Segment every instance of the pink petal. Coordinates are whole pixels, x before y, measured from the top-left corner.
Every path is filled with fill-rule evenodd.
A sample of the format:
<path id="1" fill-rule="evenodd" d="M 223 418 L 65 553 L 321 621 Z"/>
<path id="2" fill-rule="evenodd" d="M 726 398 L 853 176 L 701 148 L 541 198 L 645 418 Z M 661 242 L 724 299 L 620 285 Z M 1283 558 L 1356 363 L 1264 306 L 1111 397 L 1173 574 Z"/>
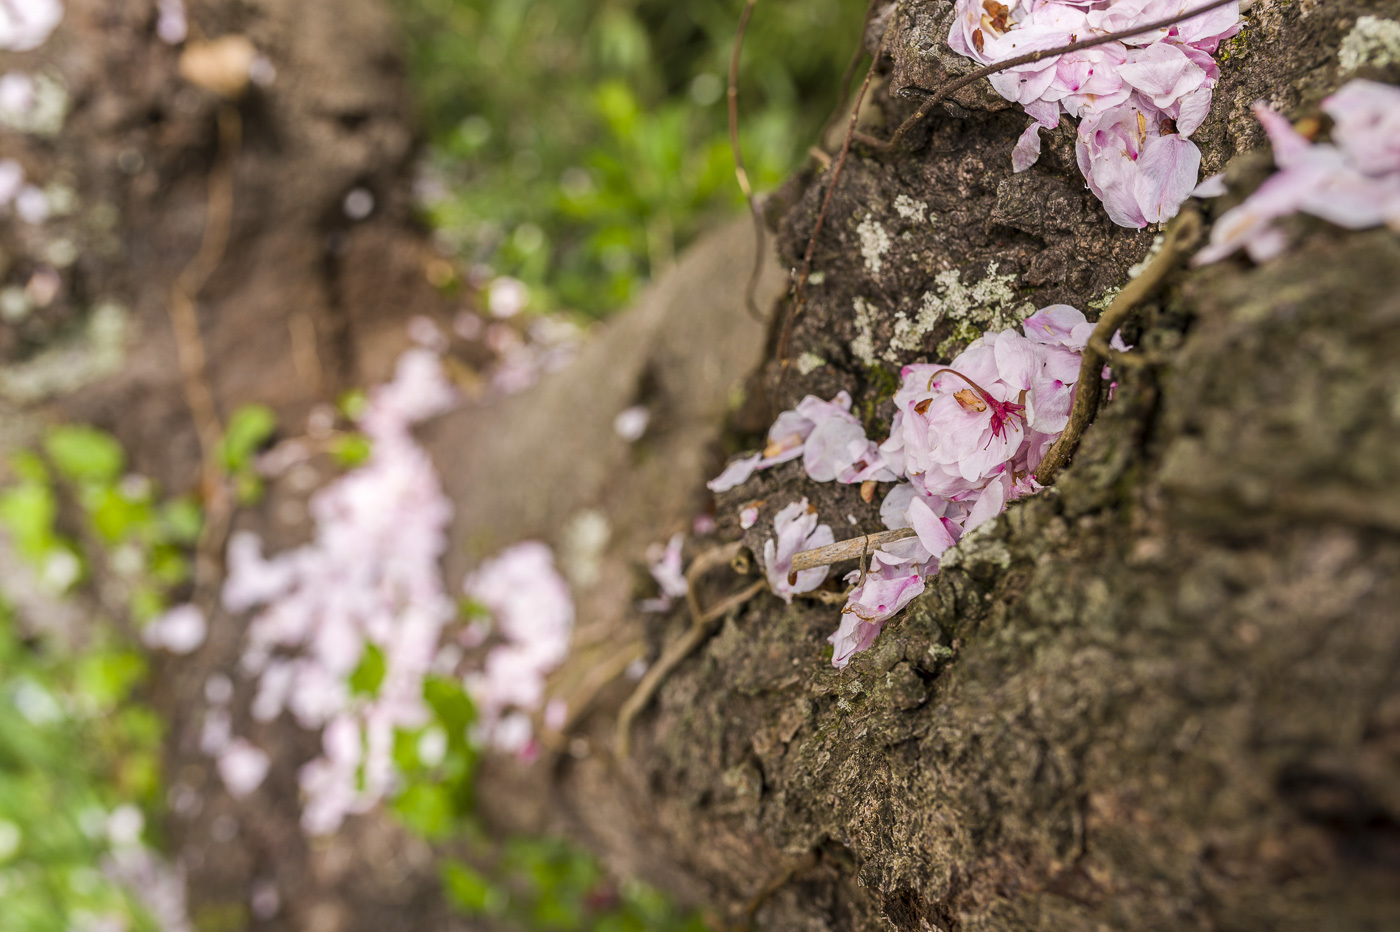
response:
<path id="1" fill-rule="evenodd" d="M 707 488 L 716 493 L 725 492 L 742 484 L 748 480 L 758 467 L 759 463 L 762 458 L 761 454 L 755 454 L 749 457 L 739 459 L 730 463 L 719 476 L 707 483 Z"/>
<path id="2" fill-rule="evenodd" d="M 1170 134 L 1148 142 L 1137 164 L 1138 171 L 1134 186 L 1134 194 L 1144 217 L 1149 222 L 1165 221 L 1175 216 L 1197 182 L 1200 165 L 1200 151 L 1191 141 L 1177 134 Z"/>

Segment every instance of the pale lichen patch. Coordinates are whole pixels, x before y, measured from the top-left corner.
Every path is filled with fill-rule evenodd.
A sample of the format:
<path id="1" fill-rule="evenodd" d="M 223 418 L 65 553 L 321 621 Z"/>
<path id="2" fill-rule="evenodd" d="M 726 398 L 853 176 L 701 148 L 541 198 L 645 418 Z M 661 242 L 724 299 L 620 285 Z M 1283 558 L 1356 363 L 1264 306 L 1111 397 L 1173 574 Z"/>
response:
<path id="1" fill-rule="evenodd" d="M 878 273 L 883 266 L 883 257 L 891 247 L 891 240 L 884 227 L 868 213 L 856 229 L 860 239 L 860 248 L 867 269 L 873 273 Z"/>
<path id="2" fill-rule="evenodd" d="M 801 354 L 796 361 L 795 365 L 798 371 L 802 375 L 807 375 L 816 369 L 828 364 L 826 360 L 811 351 L 808 351 Z"/>
<path id="3" fill-rule="evenodd" d="M 936 326 L 946 320 L 956 323 L 955 333 L 939 347 L 939 355 L 949 355 L 948 351 L 956 342 L 969 342 L 981 333 L 1002 331 L 1017 325 L 1035 309 L 1028 302 L 1017 302 L 1017 295 L 1013 287 L 1015 275 L 999 275 L 997 262 L 989 264 L 985 277 L 970 286 L 964 284 L 959 270 L 947 270 L 935 276 L 935 289 L 923 294 L 920 307 L 913 321 L 901 313 L 895 317 L 893 336 L 884 357 L 889 362 L 899 362 L 905 354 L 920 350 L 926 335 Z"/>
<path id="4" fill-rule="evenodd" d="M 1003 569 L 1010 568 L 1011 555 L 1003 533 L 998 529 L 1003 520 L 986 521 L 963 536 L 955 546 L 946 550 L 940 559 L 940 570 L 944 571 L 959 566 L 969 571 L 979 566 L 994 566 Z"/>
<path id="5" fill-rule="evenodd" d="M 45 74 L 40 74 L 32 78 L 32 99 L 26 107 L 18 110 L 0 109 L 0 125 L 24 133 L 48 137 L 56 136 L 61 130 L 69 108 L 69 95 L 61 79 Z"/>
<path id="6" fill-rule="evenodd" d="M 1360 16 L 1351 32 L 1345 37 L 1339 48 L 1338 60 L 1341 73 L 1348 74 L 1368 65 L 1379 68 L 1385 68 L 1400 62 L 1400 22 L 1375 16 Z"/>
<path id="7" fill-rule="evenodd" d="M 592 588 L 601 578 L 603 556 L 612 534 L 610 522 L 603 512 L 593 509 L 584 509 L 571 516 L 563 528 L 560 558 L 560 564 L 570 582 L 580 589 Z"/>
<path id="8" fill-rule="evenodd" d="M 104 303 L 94 309 L 84 329 L 72 338 L 58 343 L 41 353 L 23 362 L 10 364 L 0 369 L 0 397 L 22 403 L 30 403 L 67 394 L 95 381 L 119 372 L 125 359 L 125 346 L 128 328 L 128 315 L 125 309 L 114 303 Z"/>
<path id="9" fill-rule="evenodd" d="M 853 355 L 867 367 L 875 365 L 876 361 L 874 345 L 874 317 L 875 309 L 860 296 L 854 299 L 856 337 L 850 342 L 850 349 Z"/>
<path id="10" fill-rule="evenodd" d="M 927 207 L 925 202 L 914 199 L 902 194 L 895 199 L 894 208 L 901 218 L 919 223 L 925 223 Z"/>

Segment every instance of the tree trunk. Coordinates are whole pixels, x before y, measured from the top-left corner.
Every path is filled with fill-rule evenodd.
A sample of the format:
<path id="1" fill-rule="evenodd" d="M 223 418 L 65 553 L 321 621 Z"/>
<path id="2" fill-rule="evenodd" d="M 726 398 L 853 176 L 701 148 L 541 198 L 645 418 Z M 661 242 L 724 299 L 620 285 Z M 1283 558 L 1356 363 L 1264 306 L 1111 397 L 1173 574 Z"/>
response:
<path id="1" fill-rule="evenodd" d="M 883 438 L 901 365 L 947 358 L 977 335 L 1054 302 L 1100 310 L 1152 249 L 1153 234 L 1114 227 L 1079 177 L 1069 122 L 1047 136 L 1039 163 L 1013 175 L 1009 153 L 1027 118 L 988 93 L 973 88 L 932 112 L 900 152 L 854 145 L 827 211 L 785 358 L 783 273 L 768 269 L 769 328 L 746 322 L 740 298 L 750 255 L 736 228 L 696 248 L 636 311 L 610 324 L 575 366 L 500 408 L 452 414 L 424 432 L 458 508 L 448 583 L 495 548 L 528 536 L 549 540 L 575 571 L 579 643 L 554 686 L 571 704 L 571 723 L 534 767 L 492 760 L 481 781 L 497 829 L 563 830 L 623 870 L 762 929 L 1384 929 L 1400 923 L 1400 380 L 1400 242 L 1387 230 L 1353 234 L 1311 223 L 1288 257 L 1256 268 L 1240 260 L 1173 274 L 1126 328 L 1137 355 L 1061 478 L 952 550 L 928 590 L 842 673 L 828 664 L 836 607 L 761 593 L 725 615 L 713 636 L 673 671 L 631 727 L 631 756 L 614 756 L 618 711 L 635 684 L 595 672 L 658 655 L 690 622 L 638 614 L 642 552 L 710 506 L 702 482 L 803 395 L 850 391 L 871 437 Z M 278 67 L 278 81 L 237 105 L 243 138 L 234 151 L 216 142 L 217 99 L 174 82 L 175 55 L 124 0 L 71 0 L 59 62 L 74 105 L 63 135 L 40 153 L 72 177 L 85 207 L 115 207 L 113 232 L 94 234 L 63 303 L 77 333 L 103 299 L 123 304 L 127 352 L 120 366 L 23 396 L 7 388 L 1 412 L 24 441 L 37 399 L 116 431 L 146 471 L 177 488 L 194 480 L 199 459 L 166 315 L 169 292 L 206 227 L 208 178 L 223 157 L 235 167 L 232 237 L 199 303 L 217 403 L 270 402 L 288 422 L 345 387 L 384 376 L 412 313 L 445 316 L 453 307 L 422 275 L 431 252 L 408 218 L 410 130 L 387 14 L 374 1 L 193 3 L 196 22 L 249 35 Z M 338 930 L 447 928 L 428 850 L 374 813 L 322 846 L 298 834 L 296 767 L 315 753 L 316 739 L 288 724 L 235 726 L 280 752 L 259 810 L 223 797 L 198 747 L 199 695 L 208 672 L 236 665 L 244 620 L 222 616 L 198 661 L 169 664 L 156 697 L 172 714 L 170 773 L 208 796 L 200 812 L 171 819 L 171 837 L 189 865 L 196 916 L 233 916 L 258 877 L 290 878 L 297 891 L 271 928 Z M 1248 106 L 1260 97 L 1294 118 L 1346 80 L 1335 53 L 1362 15 L 1400 17 L 1394 0 L 1257 0 L 1243 34 L 1225 45 L 1212 114 L 1196 135 L 1210 175 L 1264 142 Z M 864 40 L 872 51 L 895 16 L 862 127 L 885 136 L 918 106 L 910 88 L 936 88 L 959 64 L 944 53 L 948 0 L 908 0 L 878 11 Z M 717 498 L 718 531 L 687 542 L 688 560 L 736 540 L 759 552 L 778 509 L 806 495 L 842 537 L 880 529 L 878 510 L 850 486 L 814 483 L 792 462 Z M 774 200 L 780 266 L 798 270 L 834 172 L 810 167 Z M 241 520 L 279 547 L 305 535 L 304 488 L 286 485 Z M 612 415 L 638 402 L 652 409 L 652 432 L 633 449 L 612 440 Z M 38 331 L 0 346 L 11 374 L 67 343 Z M 705 575 L 699 599 L 710 606 L 752 581 L 724 564 Z M 356 186 L 375 193 L 376 215 L 356 225 L 340 206 Z M 579 545 L 579 515 L 600 514 L 611 532 L 604 546 Z M 1397 81 L 1400 54 L 1380 50 L 1378 76 Z M 737 509 L 762 499 L 759 524 L 741 532 Z"/>

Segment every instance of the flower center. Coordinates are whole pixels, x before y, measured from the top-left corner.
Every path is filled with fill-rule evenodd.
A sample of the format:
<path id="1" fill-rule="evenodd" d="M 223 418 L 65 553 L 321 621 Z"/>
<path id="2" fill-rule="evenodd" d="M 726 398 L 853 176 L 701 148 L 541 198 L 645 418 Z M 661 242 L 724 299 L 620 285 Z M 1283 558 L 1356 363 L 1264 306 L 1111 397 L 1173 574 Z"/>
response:
<path id="1" fill-rule="evenodd" d="M 1003 435 L 1007 421 L 1015 415 L 1025 421 L 1024 390 L 1018 402 L 1002 401 L 997 400 L 984 389 L 965 375 L 951 368 L 940 368 L 929 377 L 928 390 L 932 390 L 933 384 L 937 377 L 945 373 L 954 375 L 966 382 L 970 389 L 963 389 L 954 393 L 954 397 L 963 409 L 974 413 L 984 411 L 990 408 L 992 435 L 996 439 Z M 980 396 L 981 406 L 976 406 Z"/>

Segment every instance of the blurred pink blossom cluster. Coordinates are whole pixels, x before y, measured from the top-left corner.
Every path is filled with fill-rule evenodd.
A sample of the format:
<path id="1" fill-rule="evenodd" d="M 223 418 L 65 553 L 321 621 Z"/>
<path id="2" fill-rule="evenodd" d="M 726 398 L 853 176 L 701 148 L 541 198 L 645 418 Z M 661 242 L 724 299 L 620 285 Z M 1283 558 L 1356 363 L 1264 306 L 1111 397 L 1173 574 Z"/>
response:
<path id="1" fill-rule="evenodd" d="M 690 589 L 683 570 L 683 534 L 674 534 L 664 547 L 654 544 L 647 549 L 648 570 L 661 591 L 658 597 L 641 601 L 639 607 L 642 611 L 664 613 L 669 611 L 674 599 L 685 597 Z"/>
<path id="2" fill-rule="evenodd" d="M 501 320 L 487 321 L 474 312 L 463 311 L 454 321 L 453 329 L 462 339 L 480 340 L 497 358 L 488 375 L 490 393 L 499 396 L 513 395 L 532 387 L 544 376 L 562 370 L 577 357 L 584 333 L 577 325 L 561 316 L 538 316 L 526 326 Z M 492 297 L 493 302 L 497 293 L 493 290 Z"/>
<path id="3" fill-rule="evenodd" d="M 31 183 L 27 183 L 22 165 L 12 159 L 2 159 L 0 163 L 0 213 L 11 208 L 20 220 L 32 224 L 41 224 L 49 217 L 50 209 L 47 198 L 42 189 Z M 3 79 L 0 79 L 0 94 L 4 91 Z"/>
<path id="4" fill-rule="evenodd" d="M 62 0 L 5 0 L 0 6 L 0 48 L 15 51 L 27 51 L 37 48 L 44 43 L 62 19 L 64 12 Z"/>
<path id="5" fill-rule="evenodd" d="M 1331 143 L 1315 144 L 1295 130 L 1286 118 L 1258 102 L 1253 110 L 1268 134 L 1278 171 L 1238 206 L 1219 217 L 1212 230 L 1211 241 L 1193 260 L 1196 265 L 1217 261 L 1243 248 L 1254 261 L 1263 262 L 1280 254 L 1289 242 L 1275 221 L 1302 212 L 1352 230 L 1387 225 L 1400 232 L 1400 87 L 1366 80 L 1353 80 L 1322 102 L 1322 109 L 1332 120 Z"/>
<path id="6" fill-rule="evenodd" d="M 1075 153 L 1087 183 L 1117 225 L 1139 228 L 1172 218 L 1196 185 L 1201 153 L 1188 138 L 1207 116 L 1219 70 L 1212 57 L 1221 42 L 1239 32 L 1239 3 L 1232 2 L 1167 27 L 1000 71 L 988 78 L 1001 96 L 1021 105 L 1034 120 L 1013 149 L 1013 168 L 1019 172 L 1033 165 L 1040 153 L 1039 129 L 1054 129 L 1063 113 L 1080 120 Z M 953 51 L 988 64 L 1101 36 L 1123 32 L 1169 19 L 1205 5 L 1205 0 L 1010 0 L 1006 6 L 993 0 L 958 0 L 948 40 Z"/>
<path id="7" fill-rule="evenodd" d="M 574 608 L 568 584 L 557 571 L 551 550 L 543 543 L 528 541 L 510 547 L 485 563 L 465 580 L 464 591 L 491 611 L 500 642 L 489 650 L 482 673 L 467 674 L 466 685 L 479 713 L 477 739 L 501 751 L 529 757 L 535 752 L 531 714 L 545 706 L 545 678 L 567 657 L 574 620 Z M 546 709 L 547 724 L 557 728 L 566 709 L 553 702 Z"/>
<path id="8" fill-rule="evenodd" d="M 834 666 L 844 667 L 855 653 L 870 647 L 884 623 L 923 591 L 926 578 L 938 572 L 940 556 L 973 529 L 1001 513 L 1009 501 L 1041 489 L 1033 475 L 1047 451 L 1067 425 L 1085 346 L 1094 328 L 1079 311 L 1067 305 L 1052 305 L 1036 312 L 1023 323 L 1024 334 L 1013 330 L 982 335 L 947 365 L 921 364 L 904 367 L 889 438 L 878 446 L 868 441 L 857 423 L 844 442 L 816 447 L 813 442 L 821 425 L 849 417 L 850 398 L 843 393 L 831 404 L 808 396 L 797 410 L 781 413 L 768 438 L 795 436 L 784 455 L 791 459 L 803 443 L 818 466 L 806 472 L 819 481 L 902 480 L 887 492 L 879 511 L 887 529 L 911 528 L 916 534 L 873 551 L 868 568 L 848 574 L 845 582 L 857 584 L 847 597 L 839 629 L 831 636 Z M 832 533 L 805 499 L 781 509 L 774 521 L 775 538 L 766 541 L 763 558 L 770 585 L 784 600 L 819 587 L 828 573 L 824 567 L 791 574 L 793 555 L 834 542 Z M 746 477 L 759 465 L 750 457 L 731 465 L 710 487 L 725 489 L 736 476 Z M 826 419 L 811 427 L 813 414 L 825 414 Z M 806 410 L 805 424 L 793 416 Z"/>
<path id="9" fill-rule="evenodd" d="M 359 423 L 372 445 L 368 463 L 315 493 L 310 504 L 316 535 L 308 545 L 264 559 L 258 538 L 248 533 L 234 535 L 228 550 L 229 572 L 221 595 L 225 608 L 234 613 L 265 605 L 250 625 L 241 667 L 259 681 L 251 712 L 256 720 L 271 721 L 287 708 L 305 729 L 323 729 L 323 755 L 302 767 L 299 779 L 305 798 L 302 827 L 311 834 L 334 832 L 347 814 L 367 810 L 394 787 L 392 752 L 395 731 L 426 726 L 431 714 L 423 699 L 423 680 L 433 667 L 443 627 L 455 616 L 454 605 L 444 588 L 438 562 L 447 545 L 446 528 L 452 512 L 431 462 L 409 432 L 413 423 L 447 409 L 457 400 L 434 352 L 414 348 L 400 358 L 393 381 L 372 391 Z M 254 759 L 246 742 L 234 738 L 217 751 L 226 781 L 252 776 Z M 382 654 L 384 673 L 375 695 L 353 694 L 347 682 L 372 648 Z"/>

